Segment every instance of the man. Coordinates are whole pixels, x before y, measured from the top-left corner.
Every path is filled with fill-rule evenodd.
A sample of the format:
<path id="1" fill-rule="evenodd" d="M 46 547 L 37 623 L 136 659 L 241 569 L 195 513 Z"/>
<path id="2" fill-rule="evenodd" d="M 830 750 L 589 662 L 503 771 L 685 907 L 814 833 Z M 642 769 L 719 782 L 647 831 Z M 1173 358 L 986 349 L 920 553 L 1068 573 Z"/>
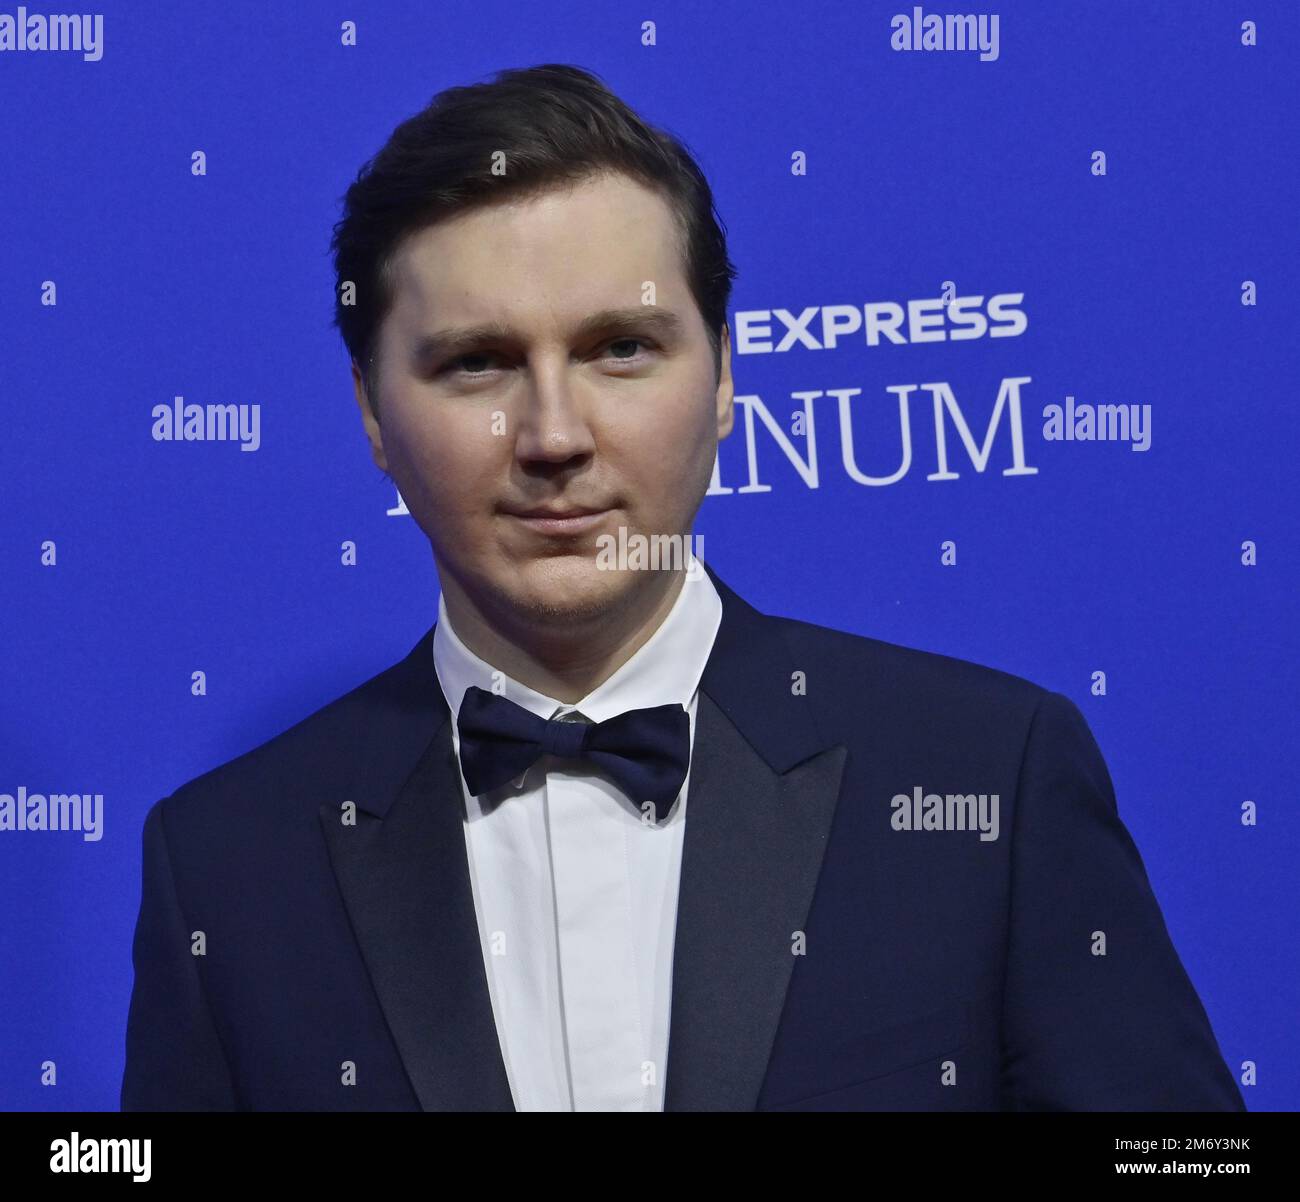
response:
<path id="1" fill-rule="evenodd" d="M 1176 955 L 1087 723 L 1067 698 L 989 668 L 759 613 L 690 556 L 647 571 L 601 558 L 615 535 L 687 538 L 733 415 L 727 301 L 733 272 L 705 180 L 682 146 L 645 125 L 588 73 L 551 64 L 445 93 L 399 129 L 350 189 L 335 239 L 340 324 L 374 461 L 392 478 L 431 545 L 442 589 L 437 621 L 402 661 L 261 747 L 189 783 L 149 811 L 122 1105 L 125 1109 L 724 1110 L 1244 1109 L 1201 1005 Z"/>

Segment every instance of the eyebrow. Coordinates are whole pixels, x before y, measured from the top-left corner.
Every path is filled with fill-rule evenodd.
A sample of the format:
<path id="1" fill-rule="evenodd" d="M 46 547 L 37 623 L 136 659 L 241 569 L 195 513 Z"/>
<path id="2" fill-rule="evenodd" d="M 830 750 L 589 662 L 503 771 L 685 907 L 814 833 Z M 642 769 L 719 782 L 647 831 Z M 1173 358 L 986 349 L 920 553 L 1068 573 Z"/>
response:
<path id="1" fill-rule="evenodd" d="M 673 311 L 656 306 L 639 306 L 633 308 L 602 310 L 583 319 L 574 330 L 574 337 L 583 338 L 599 333 L 628 334 L 650 330 L 669 340 L 679 337 L 683 331 L 683 322 Z M 465 327 L 450 328 L 419 336 L 412 349 L 412 363 L 426 364 L 452 354 L 467 354 L 483 346 L 521 341 L 517 333 L 504 323 L 494 322 Z"/>

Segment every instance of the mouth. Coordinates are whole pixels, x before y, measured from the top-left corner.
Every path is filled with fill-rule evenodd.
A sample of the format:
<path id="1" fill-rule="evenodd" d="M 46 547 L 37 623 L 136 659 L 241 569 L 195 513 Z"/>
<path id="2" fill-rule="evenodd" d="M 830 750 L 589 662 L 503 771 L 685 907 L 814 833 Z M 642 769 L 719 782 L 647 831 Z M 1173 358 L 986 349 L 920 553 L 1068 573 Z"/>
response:
<path id="1" fill-rule="evenodd" d="M 538 509 L 516 512 L 507 512 L 507 516 L 524 527 L 540 534 L 555 536 L 571 536 L 583 534 L 599 526 L 612 511 L 608 509 L 594 510 L 585 508 L 561 509 Z"/>

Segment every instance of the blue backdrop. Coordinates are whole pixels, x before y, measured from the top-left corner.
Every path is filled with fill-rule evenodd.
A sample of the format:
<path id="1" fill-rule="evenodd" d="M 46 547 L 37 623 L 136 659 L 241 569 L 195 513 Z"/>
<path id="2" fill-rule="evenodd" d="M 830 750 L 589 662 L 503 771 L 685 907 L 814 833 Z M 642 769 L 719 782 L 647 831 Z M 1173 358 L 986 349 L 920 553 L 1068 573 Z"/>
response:
<path id="1" fill-rule="evenodd" d="M 158 797 L 268 738 L 405 654 L 436 615 L 437 583 L 427 543 L 368 456 L 333 313 L 328 239 L 345 187 L 394 126 L 443 88 L 535 62 L 571 62 L 594 71 L 645 117 L 682 137 L 710 176 L 739 272 L 731 309 L 738 416 L 696 526 L 706 560 L 758 608 L 992 665 L 1071 696 L 1091 722 L 1176 944 L 1235 1075 L 1255 1064 L 1250 1109 L 1295 1109 L 1300 1101 L 1295 769 L 1297 686 L 1296 324 L 1286 290 L 1297 275 L 1300 17 L 1292 2 L 997 2 L 998 51 L 895 49 L 916 14 L 900 1 L 677 3 L 141 3 L 103 2 L 100 52 L 0 50 L 0 320 L 2 324 L 0 792 L 103 794 L 101 832 L 0 830 L 0 1106 L 9 1109 L 115 1109 L 122 1066 L 143 814 Z M 155 441 L 152 411 L 179 396 L 192 403 L 258 405 L 261 443 Z M 1047 439 L 1047 410 L 1130 405 L 1147 441 Z M 994 295 L 1017 314 L 971 338 Z M 899 389 L 909 397 L 911 462 L 903 473 Z M 829 342 L 825 325 L 854 315 L 875 321 Z M 979 451 L 992 428 L 982 471 L 962 441 L 959 414 Z M 814 439 L 792 423 L 807 401 Z M 981 10 L 953 3 L 920 14 Z"/>

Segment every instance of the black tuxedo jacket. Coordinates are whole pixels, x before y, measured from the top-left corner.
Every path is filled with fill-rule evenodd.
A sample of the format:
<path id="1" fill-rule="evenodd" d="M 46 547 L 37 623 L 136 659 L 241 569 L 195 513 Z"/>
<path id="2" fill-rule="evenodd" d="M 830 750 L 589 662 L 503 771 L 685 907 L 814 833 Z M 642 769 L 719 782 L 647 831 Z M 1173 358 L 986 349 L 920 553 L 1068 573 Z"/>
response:
<path id="1" fill-rule="evenodd" d="M 1243 1101 L 1170 939 L 1137 850 L 1118 815 L 1108 770 L 1080 711 L 1065 697 L 991 668 L 757 612 L 708 569 L 724 603 L 721 625 L 700 686 L 676 929 L 666 1110 L 1244 1110 Z M 126 1110 L 512 1110 L 485 974 L 462 832 L 463 803 L 448 710 L 433 669 L 430 628 L 403 660 L 262 746 L 188 783 L 148 811 L 121 1105 Z M 999 795 L 1000 832 L 994 841 L 969 830 L 894 830 L 891 798 L 922 793 Z"/>

